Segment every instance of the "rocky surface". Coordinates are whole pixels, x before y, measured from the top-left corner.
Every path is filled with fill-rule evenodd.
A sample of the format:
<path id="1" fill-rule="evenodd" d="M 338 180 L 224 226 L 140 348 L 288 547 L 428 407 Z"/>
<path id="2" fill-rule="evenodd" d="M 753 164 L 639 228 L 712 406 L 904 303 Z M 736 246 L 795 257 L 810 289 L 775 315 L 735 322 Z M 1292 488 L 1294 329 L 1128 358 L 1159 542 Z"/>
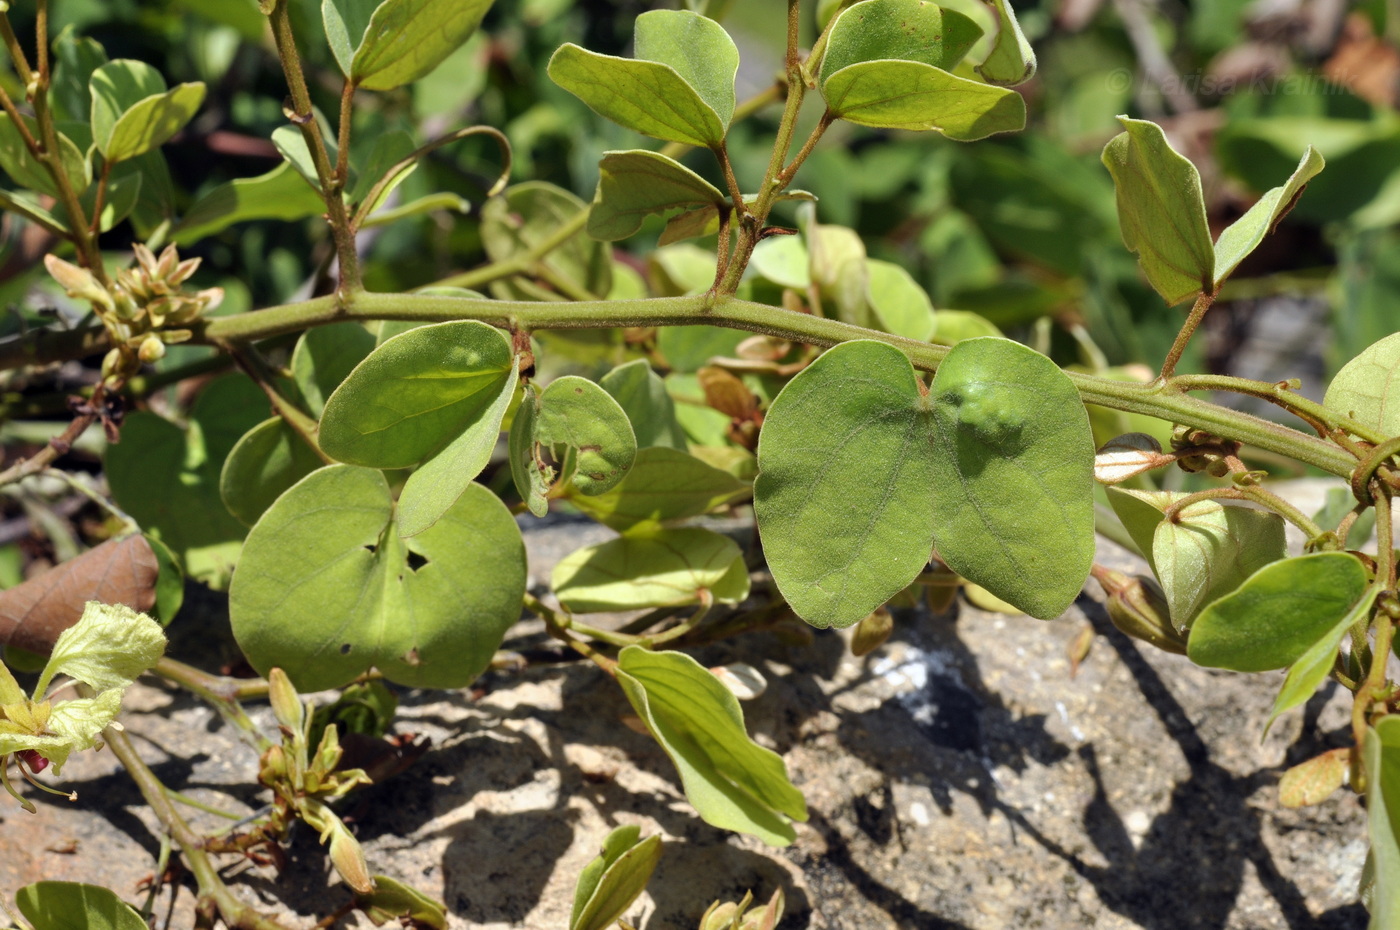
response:
<path id="1" fill-rule="evenodd" d="M 1113 629 L 1092 590 L 1056 623 L 988 613 L 962 603 L 942 615 L 905 611 L 890 642 L 862 660 L 851 656 L 842 633 L 820 633 L 804 648 L 762 634 L 704 650 L 702 662 L 748 661 L 768 676 L 768 691 L 744 706 L 754 738 L 782 753 L 812 812 L 791 848 L 779 850 L 707 827 L 688 808 L 669 762 L 653 742 L 625 725 L 632 708 L 600 671 L 584 664 L 545 664 L 488 674 L 471 693 L 404 692 L 399 730 L 430 734 L 435 747 L 406 774 L 357 794 L 348 808 L 374 868 L 444 899 L 455 927 L 564 929 L 575 878 L 609 828 L 632 822 L 668 838 L 662 865 L 629 919 L 646 930 L 693 928 L 709 901 L 785 888 L 789 907 L 782 928 L 1001 930 L 1006 927 L 1240 930 L 1366 927 L 1355 893 L 1365 855 L 1364 810 L 1348 791 L 1301 812 L 1279 808 L 1275 783 L 1285 767 L 1345 743 L 1349 705 L 1330 689 L 1259 737 L 1282 675 L 1247 676 L 1209 671 L 1138 645 Z M 160 851 L 160 834 L 130 783 L 105 753 L 73 759 L 63 781 L 80 799 L 36 798 L 37 816 L 0 804 L 0 893 L 41 878 L 100 881 L 134 902 Z M 140 750 L 166 782 L 202 800 L 247 813 L 265 800 L 251 784 L 256 758 L 214 714 L 190 699 L 154 686 L 133 691 L 125 720 Z M 228 858 L 225 872 L 242 893 L 302 928 L 345 901 L 312 834 L 296 834 L 284 872 Z M 565 522 L 531 533 L 532 573 L 546 579 L 549 562 L 603 530 Z M 1091 654 L 1072 677 L 1066 647 L 1087 623 L 1096 633 Z M 170 927 L 191 926 L 188 891 L 173 905 Z M 1105 543 L 1101 559 L 1125 567 L 1133 558 Z M 196 824 L 213 829 L 218 818 L 192 811 Z M 170 907 L 168 889 L 159 899 L 162 920 Z"/>

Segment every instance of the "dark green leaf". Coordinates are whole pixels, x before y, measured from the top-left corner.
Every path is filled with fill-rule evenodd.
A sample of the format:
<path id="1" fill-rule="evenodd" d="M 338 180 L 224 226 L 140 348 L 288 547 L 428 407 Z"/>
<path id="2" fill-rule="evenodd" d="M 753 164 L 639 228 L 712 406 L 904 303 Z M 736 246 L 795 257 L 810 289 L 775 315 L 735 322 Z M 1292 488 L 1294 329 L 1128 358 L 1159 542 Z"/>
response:
<path id="1" fill-rule="evenodd" d="M 661 836 L 653 836 L 640 840 L 640 827 L 628 825 L 616 828 L 604 840 L 600 855 L 589 863 L 580 874 L 568 927 L 572 930 L 606 930 L 618 919 L 643 891 L 662 853 Z"/>
<path id="2" fill-rule="evenodd" d="M 1087 414 L 1072 382 L 1051 360 L 1024 346 L 1004 339 L 978 338 L 959 342 L 940 365 L 930 389 L 938 453 L 933 459 L 932 493 L 937 555 L 956 573 L 1034 617 L 1047 620 L 1059 616 L 1075 599 L 1089 574 L 1095 550 L 1092 465 L 1095 451 Z"/>
<path id="3" fill-rule="evenodd" d="M 1324 399 L 1325 406 L 1389 437 L 1400 436 L 1400 331 L 1373 344 L 1343 366 L 1329 386 Z"/>
<path id="4" fill-rule="evenodd" d="M 643 522 L 659 523 L 703 515 L 719 507 L 743 498 L 749 493 L 749 486 L 732 475 L 681 451 L 665 447 L 651 447 L 640 450 L 631 469 L 621 483 L 606 493 L 592 497 L 570 494 L 571 502 L 589 516 L 621 532 Z"/>
<path id="5" fill-rule="evenodd" d="M 321 0 L 322 17 L 327 41 L 342 72 L 347 77 L 351 76 L 354 53 L 360 46 L 372 16 L 381 0 Z"/>
<path id="6" fill-rule="evenodd" d="M 1254 573 L 1238 589 L 1211 603 L 1194 621 L 1188 645 L 1188 656 L 1199 665 L 1251 672 L 1266 671 L 1292 665 L 1345 618 L 1361 598 L 1367 587 L 1366 573 L 1359 560 L 1346 553 L 1332 552 L 1301 556 L 1272 563 Z"/>
<path id="7" fill-rule="evenodd" d="M 223 230 L 237 223 L 258 219 L 296 220 L 324 213 L 325 205 L 319 194 L 310 188 L 290 163 L 285 162 L 266 174 L 224 183 L 207 192 L 192 205 L 171 234 L 174 242 L 183 245 L 193 243 Z"/>
<path id="8" fill-rule="evenodd" d="M 0 165 L 16 184 L 51 197 L 58 197 L 58 188 L 45 166 L 33 158 L 18 129 L 8 114 L 0 113 Z M 81 148 L 65 135 L 60 134 L 59 139 L 64 173 L 75 190 L 81 191 L 86 189 L 91 179 L 91 169 Z M 23 117 L 32 137 L 37 138 L 37 125 L 30 117 Z"/>
<path id="9" fill-rule="evenodd" d="M 1125 130 L 1107 144 L 1101 158 L 1114 179 L 1122 237 L 1128 249 L 1137 254 L 1149 282 L 1169 304 L 1177 304 L 1203 291 L 1215 291 L 1215 248 L 1208 228 L 1199 174 L 1192 163 L 1172 149 L 1160 127 L 1153 122 L 1118 117 Z"/>
<path id="10" fill-rule="evenodd" d="M 472 36 L 492 4 L 492 0 L 383 0 L 375 10 L 353 57 L 350 78 L 358 86 L 371 90 L 391 90 L 426 76 Z"/>
<path id="11" fill-rule="evenodd" d="M 135 910 L 106 888 L 72 882 L 43 881 L 22 887 L 15 895 L 15 902 L 21 914 L 38 930 L 147 930 L 147 924 Z"/>
<path id="12" fill-rule="evenodd" d="M 164 626 L 168 626 L 178 613 L 183 604 L 185 583 L 185 577 L 177 556 L 159 539 L 146 535 L 145 539 L 156 559 L 158 570 L 155 591 L 155 603 L 150 615 Z"/>
<path id="13" fill-rule="evenodd" d="M 789 820 L 806 821 L 808 812 L 802 795 L 789 781 L 781 756 L 754 743 L 747 735 L 738 701 L 718 679 L 690 657 L 678 652 L 653 652 L 632 645 L 621 652 L 617 678 L 632 705 L 677 768 L 688 799 L 706 822 L 723 829 L 748 833 L 771 845 L 786 846 L 796 837 Z"/>
<path id="14" fill-rule="evenodd" d="M 92 38 L 78 36 L 72 25 L 64 28 L 54 43 L 54 66 L 51 91 L 57 114 L 63 120 L 89 120 L 91 116 L 91 95 L 89 84 L 93 72 L 109 61 L 101 44 Z"/>
<path id="15" fill-rule="evenodd" d="M 236 639 L 251 663 L 264 674 L 274 665 L 284 669 L 300 692 L 339 687 L 374 666 L 391 681 L 415 687 L 462 687 L 486 669 L 507 628 L 518 618 L 525 589 L 525 554 L 519 529 L 505 506 L 485 488 L 473 484 L 435 525 L 410 539 L 402 539 L 389 486 L 379 471 L 332 465 L 308 476 L 277 500 L 249 535 L 230 594 L 230 614 Z"/>
<path id="16" fill-rule="evenodd" d="M 1337 621 L 1333 628 L 1311 645 L 1291 666 L 1272 710 L 1266 729 L 1283 713 L 1307 701 L 1325 680 L 1333 669 L 1340 645 L 1353 626 L 1366 620 L 1377 595 L 1377 589 L 1372 587 L 1367 589 L 1359 601 Z"/>
<path id="17" fill-rule="evenodd" d="M 1319 174 L 1325 166 L 1324 158 L 1313 148 L 1309 146 L 1298 166 L 1285 184 L 1269 191 L 1242 216 L 1221 233 L 1215 245 L 1215 284 L 1217 288 L 1277 225 L 1290 210 L 1310 180 Z"/>
<path id="18" fill-rule="evenodd" d="M 280 417 L 273 417 L 250 430 L 232 449 L 224 463 L 219 482 L 220 495 L 229 512 L 247 526 L 252 527 L 278 496 L 324 463 L 298 434 Z"/>
<path id="19" fill-rule="evenodd" d="M 588 233 L 595 238 L 607 241 L 624 239 L 639 231 L 645 216 L 680 209 L 723 204 L 727 199 L 717 188 L 677 162 L 659 153 L 643 150 L 606 152 L 599 165 L 600 179 L 588 222 Z"/>
<path id="20" fill-rule="evenodd" d="M 609 542 L 580 549 L 560 561 L 553 570 L 551 585 L 560 602 L 571 612 L 584 613 L 679 606 L 702 602 L 702 591 L 707 591 L 717 603 L 740 603 L 749 593 L 749 579 L 739 547 L 729 538 L 704 528 L 637 526 L 631 534 Z"/>

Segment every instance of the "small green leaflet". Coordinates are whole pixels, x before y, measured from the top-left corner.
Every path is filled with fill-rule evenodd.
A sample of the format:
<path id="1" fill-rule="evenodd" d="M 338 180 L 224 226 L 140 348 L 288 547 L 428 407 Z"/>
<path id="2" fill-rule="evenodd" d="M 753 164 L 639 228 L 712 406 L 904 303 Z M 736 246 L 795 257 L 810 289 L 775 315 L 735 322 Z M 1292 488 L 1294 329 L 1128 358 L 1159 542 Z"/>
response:
<path id="1" fill-rule="evenodd" d="M 586 866 L 579 875 L 567 930 L 605 930 L 618 920 L 644 889 L 662 853 L 661 836 L 640 837 L 640 827 L 626 824 L 615 829 L 604 839 L 600 855 Z"/>
<path id="2" fill-rule="evenodd" d="M 1215 245 L 1215 287 L 1219 287 L 1237 267 L 1276 227 L 1297 201 L 1309 181 L 1325 168 L 1325 159 L 1310 145 L 1287 183 L 1269 191 L 1242 216 L 1221 233 Z"/>
<path id="3" fill-rule="evenodd" d="M 607 241 L 624 239 L 636 233 L 647 215 L 707 206 L 718 207 L 726 202 L 726 196 L 701 177 L 665 155 L 645 150 L 605 152 L 599 164 L 600 178 L 587 226 L 588 233 L 595 238 Z"/>

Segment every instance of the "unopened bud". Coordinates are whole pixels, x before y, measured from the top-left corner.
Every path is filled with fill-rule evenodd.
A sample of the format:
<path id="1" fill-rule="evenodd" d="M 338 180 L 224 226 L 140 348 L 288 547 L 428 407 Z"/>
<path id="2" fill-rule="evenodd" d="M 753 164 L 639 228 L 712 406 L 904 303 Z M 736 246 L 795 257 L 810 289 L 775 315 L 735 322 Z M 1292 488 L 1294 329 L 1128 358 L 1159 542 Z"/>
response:
<path id="1" fill-rule="evenodd" d="M 343 824 L 337 820 L 332 827 L 329 846 L 329 854 L 333 865 L 342 878 L 358 893 L 367 894 L 374 892 L 375 885 L 369 871 L 362 847 Z"/>
<path id="2" fill-rule="evenodd" d="M 273 711 L 279 723 L 295 734 L 300 733 L 304 725 L 305 710 L 296 691 L 285 672 L 279 668 L 273 668 L 268 675 L 269 696 Z"/>
<path id="3" fill-rule="evenodd" d="M 146 337 L 140 345 L 138 352 L 139 357 L 143 363 L 153 363 L 163 358 L 166 352 L 165 344 L 158 336 L 151 334 Z"/>
<path id="4" fill-rule="evenodd" d="M 886 642 L 893 631 L 894 621 L 890 611 L 882 607 L 859 622 L 855 628 L 850 647 L 852 654 L 857 657 L 865 656 Z"/>
<path id="5" fill-rule="evenodd" d="M 1169 606 L 1160 588 L 1154 580 L 1141 576 L 1130 577 L 1119 572 L 1106 572 L 1098 578 L 1108 594 L 1107 610 L 1114 625 L 1125 634 L 1148 643 L 1170 653 L 1185 655 L 1187 639 L 1171 622 Z"/>

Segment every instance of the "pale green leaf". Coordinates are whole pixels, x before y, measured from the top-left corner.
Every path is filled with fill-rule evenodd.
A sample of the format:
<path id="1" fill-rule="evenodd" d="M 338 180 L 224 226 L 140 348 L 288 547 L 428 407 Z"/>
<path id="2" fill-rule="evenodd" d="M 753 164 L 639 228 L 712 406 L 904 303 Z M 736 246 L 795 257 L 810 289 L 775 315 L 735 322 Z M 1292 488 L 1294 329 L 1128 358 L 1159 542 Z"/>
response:
<path id="1" fill-rule="evenodd" d="M 302 178 L 306 185 L 319 195 L 321 188 L 314 160 L 309 146 L 301 129 L 295 126 L 282 126 L 272 131 L 271 140 L 285 160 Z M 329 135 L 318 113 L 314 122 L 322 131 L 330 160 L 334 162 L 338 156 L 334 141 Z"/>
<path id="2" fill-rule="evenodd" d="M 533 428 L 536 442 L 545 447 L 567 447 L 570 451 L 564 476 L 584 495 L 601 494 L 616 486 L 627 474 L 636 456 L 637 445 L 630 421 L 622 408 L 612 396 L 595 383 L 576 376 L 565 376 L 550 383 L 541 395 Z"/>
<path id="3" fill-rule="evenodd" d="M 324 409 L 326 401 L 334 391 L 349 375 L 376 347 L 376 337 L 363 325 L 357 322 L 349 321 L 310 328 L 299 338 L 293 351 L 290 365 L 291 373 L 301 397 L 310 413 L 319 417 Z"/>
<path id="4" fill-rule="evenodd" d="M 991 0 L 999 16 L 1000 26 L 992 50 L 984 62 L 975 69 L 982 78 L 990 83 L 1000 85 L 1017 85 L 1029 80 L 1034 76 L 1037 68 L 1036 56 L 1022 30 L 1009 0 Z"/>
<path id="5" fill-rule="evenodd" d="M 1325 162 L 1321 154 L 1309 145 L 1298 166 L 1285 184 L 1269 191 L 1242 216 L 1221 233 L 1215 245 L 1215 287 L 1219 287 L 1248 255 L 1254 250 L 1292 208 L 1308 182 L 1323 170 Z"/>
<path id="6" fill-rule="evenodd" d="M 1000 337 L 1002 333 L 997 326 L 978 314 L 966 311 L 940 309 L 935 312 L 934 329 L 928 341 L 937 344 L 953 346 L 964 340 L 983 336 Z"/>
<path id="7" fill-rule="evenodd" d="M 280 417 L 274 417 L 256 426 L 241 438 L 226 458 L 220 475 L 219 490 L 222 501 L 230 513 L 245 525 L 251 527 L 281 493 L 324 464 L 303 438 Z"/>
<path id="8" fill-rule="evenodd" d="M 1034 617 L 1052 620 L 1069 607 L 1087 579 L 1095 551 L 1092 468 L 1095 450 L 1087 414 L 1072 382 L 1051 360 L 1024 346 L 1004 339 L 978 338 L 959 342 L 940 365 L 930 389 L 938 452 L 933 459 L 934 540 L 937 554 L 953 571 Z"/>
<path id="9" fill-rule="evenodd" d="M 1209 604 L 1194 621 L 1188 643 L 1188 658 L 1200 665 L 1250 672 L 1266 671 L 1292 665 L 1348 616 L 1367 588 L 1366 573 L 1359 560 L 1344 552 L 1326 552 L 1286 559 L 1267 565 L 1250 576 L 1239 588 Z"/>
<path id="10" fill-rule="evenodd" d="M 350 78 L 356 85 L 371 90 L 391 90 L 426 76 L 472 36 L 492 4 L 492 0 L 383 0 L 375 10 L 353 57 Z"/>
<path id="11" fill-rule="evenodd" d="M 1325 406 L 1389 437 L 1400 436 L 1400 331 L 1374 343 L 1344 365 L 1329 386 L 1324 399 Z"/>
<path id="12" fill-rule="evenodd" d="M 645 150 L 605 152 L 599 165 L 600 177 L 587 228 L 592 237 L 607 241 L 624 239 L 639 231 L 645 216 L 674 210 L 723 204 L 726 196 L 694 172 L 662 154 Z"/>
<path id="13" fill-rule="evenodd" d="M 637 359 L 614 368 L 600 379 L 599 384 L 617 401 L 631 421 L 638 447 L 642 449 L 654 446 L 666 446 L 684 451 L 687 445 L 683 432 L 676 418 L 675 407 L 662 378 L 654 372 L 645 360 Z"/>
<path id="14" fill-rule="evenodd" d="M 632 645 L 619 654 L 618 680 L 632 705 L 677 768 L 688 799 L 707 824 L 750 834 L 771 845 L 786 846 L 796 837 L 789 820 L 806 821 L 808 812 L 802 794 L 790 783 L 781 756 L 754 743 L 747 735 L 738 701 L 718 679 L 690 657 L 678 652 L 653 652 Z"/>
<path id="15" fill-rule="evenodd" d="M 932 302 L 927 293 L 902 266 L 889 262 L 871 259 L 866 262 L 868 281 L 867 299 L 881 328 L 890 333 L 921 341 L 927 341 L 933 333 L 935 325 L 935 314 Z"/>
<path id="16" fill-rule="evenodd" d="M 589 863 L 580 874 L 568 926 L 569 930 L 607 930 L 642 893 L 654 870 L 662 852 L 661 836 L 653 836 L 640 840 L 640 828 L 633 826 L 621 826 L 612 831 L 604 840 L 600 855 Z"/>
<path id="17" fill-rule="evenodd" d="M 582 613 L 678 606 L 700 603 L 704 590 L 718 603 L 738 603 L 748 595 L 749 579 L 739 547 L 732 540 L 713 531 L 693 527 L 657 528 L 578 550 L 556 564 L 550 584 L 559 600 L 571 612 Z"/>
<path id="18" fill-rule="evenodd" d="M 997 133 L 1021 130 L 1025 126 L 1026 110 L 1024 99 L 1014 91 L 952 75 L 947 72 L 915 61 L 870 61 L 851 65 L 829 76 L 820 86 L 831 114 L 850 122 L 875 128 L 921 131 L 935 130 L 956 141 L 975 141 Z"/>
<path id="19" fill-rule="evenodd" d="M 596 496 L 570 495 L 571 502 L 586 514 L 621 533 L 641 523 L 662 523 L 706 514 L 718 507 L 740 500 L 749 494 L 749 486 L 732 475 L 679 450 L 659 446 L 640 449 L 631 469 L 621 483 L 606 493 Z"/>
<path id="20" fill-rule="evenodd" d="M 513 483 L 529 511 L 538 518 L 548 514 L 548 496 L 555 474 L 554 467 L 542 461 L 542 452 L 535 436 L 535 422 L 539 404 L 538 393 L 532 384 L 526 383 L 523 395 L 509 430 L 508 449 Z"/>
<path id="21" fill-rule="evenodd" d="M 260 219 L 296 220 L 324 213 L 325 205 L 319 194 L 309 187 L 294 167 L 288 162 L 283 162 L 271 171 L 255 177 L 238 179 L 218 185 L 199 198 L 188 210 L 172 232 L 172 240 L 181 245 L 193 243 L 219 232 L 237 223 Z"/>
<path id="22" fill-rule="evenodd" d="M 96 143 L 108 161 L 113 163 L 135 158 L 164 144 L 192 120 L 204 100 L 206 89 L 202 82 L 182 83 L 164 93 L 143 99 L 122 113 L 107 137 L 95 136 Z"/>
<path id="23" fill-rule="evenodd" d="M 639 15 L 635 22 L 634 53 L 637 59 L 656 62 L 671 67 L 716 115 L 723 126 L 727 127 L 732 118 L 736 103 L 735 81 L 739 64 L 739 53 L 733 41 L 721 26 L 713 20 L 689 11 L 656 10 Z"/>
<path id="24" fill-rule="evenodd" d="M 91 100 L 90 121 L 94 142 L 103 153 L 121 116 L 144 100 L 161 96 L 167 92 L 166 82 L 157 69 L 141 61 L 130 59 L 117 59 L 103 64 L 93 71 L 89 80 L 89 91 Z"/>
<path id="25" fill-rule="evenodd" d="M 1177 304 L 1202 292 L 1215 291 L 1215 247 L 1209 232 L 1199 174 L 1190 161 L 1172 149 L 1160 127 L 1153 122 L 1118 117 L 1125 130 L 1108 143 L 1101 158 L 1114 180 L 1122 238 L 1127 248 L 1136 254 L 1150 283 L 1169 304 Z"/>
<path id="26" fill-rule="evenodd" d="M 88 602 L 79 621 L 59 635 L 44 671 L 36 685 L 36 695 L 41 695 L 56 676 L 63 675 L 84 682 L 98 691 L 126 688 L 164 654 L 166 638 L 159 624 L 149 617 L 126 606 Z"/>
<path id="27" fill-rule="evenodd" d="M 866 62 L 897 60 L 916 62 L 945 71 L 954 69 L 982 35 L 982 28 L 961 13 L 921 0 L 866 0 L 846 8 L 831 27 L 826 54 L 822 60 L 819 81 L 824 81 L 846 67 Z"/>
<path id="28" fill-rule="evenodd" d="M 1371 847 L 1366 868 L 1372 875 L 1372 891 L 1368 905 L 1371 914 L 1367 930 L 1388 930 L 1400 924 L 1400 716 L 1390 714 L 1367 730 L 1362 748 L 1362 760 L 1366 771 L 1368 830 Z"/>
<path id="29" fill-rule="evenodd" d="M 502 195 L 492 198 L 482 207 L 480 233 L 488 257 L 494 262 L 505 262 L 531 251 L 540 243 L 552 239 L 559 227 L 568 224 L 579 212 L 589 209 L 583 201 L 568 191 L 546 182 L 527 182 L 509 187 Z M 548 265 L 556 273 L 595 294 L 608 294 L 612 285 L 611 248 L 604 243 L 593 239 L 581 231 L 548 253 Z M 508 282 L 496 282 L 496 297 L 519 299 L 539 299 L 533 294 L 527 294 L 510 286 Z"/>
<path id="30" fill-rule="evenodd" d="M 280 497 L 251 531 L 229 596 L 234 636 L 251 663 L 264 675 L 272 666 L 282 667 L 300 692 L 340 686 L 373 667 L 392 681 L 415 687 L 462 687 L 486 669 L 507 628 L 518 618 L 526 581 L 525 554 L 519 528 L 502 502 L 482 486 L 472 485 L 429 530 L 402 540 L 389 487 L 380 471 L 333 465 L 313 473 Z"/>
<path id="31" fill-rule="evenodd" d="M 109 890 L 98 886 L 71 882 L 44 881 L 22 887 L 15 895 L 15 902 L 20 912 L 36 930 L 75 930 L 147 930 L 148 925 L 138 913 Z"/>

